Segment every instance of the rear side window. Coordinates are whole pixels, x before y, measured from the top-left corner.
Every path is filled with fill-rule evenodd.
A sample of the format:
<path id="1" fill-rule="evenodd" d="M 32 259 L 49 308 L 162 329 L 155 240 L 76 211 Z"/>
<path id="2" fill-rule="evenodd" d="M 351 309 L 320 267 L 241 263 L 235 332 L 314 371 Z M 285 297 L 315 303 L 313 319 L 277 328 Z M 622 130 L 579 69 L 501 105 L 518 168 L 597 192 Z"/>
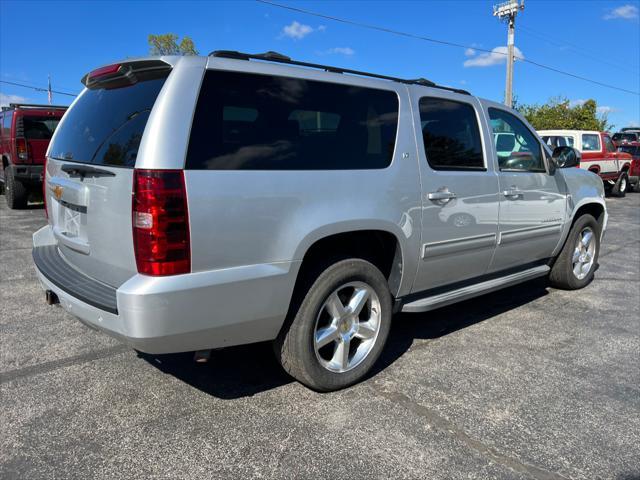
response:
<path id="1" fill-rule="evenodd" d="M 23 115 L 22 118 L 23 129 L 25 138 L 33 140 L 50 140 L 61 118 L 53 118 L 50 116 L 43 116 Z"/>
<path id="2" fill-rule="evenodd" d="M 3 136 L 10 137 L 11 135 L 11 127 L 13 115 L 13 112 L 4 112 L 4 117 L 2 121 L 2 124 Z"/>
<path id="3" fill-rule="evenodd" d="M 234 170 L 309 170 L 380 169 L 390 165 L 394 150 L 398 117 L 398 99 L 395 92 L 285 77 L 209 70 L 205 75 L 194 117 L 186 164 L 187 169 Z"/>
<path id="4" fill-rule="evenodd" d="M 437 98 L 423 97 L 419 103 L 420 115 L 424 146 L 429 165 L 436 170 L 485 170 L 479 129 L 475 110 L 471 104 Z"/>
<path id="5" fill-rule="evenodd" d="M 601 151 L 600 140 L 600 136 L 597 134 L 582 134 L 582 151 Z"/>
<path id="6" fill-rule="evenodd" d="M 138 74 L 137 83 L 109 88 L 105 87 L 85 90 L 66 114 L 64 121 L 50 146 L 50 156 L 62 160 L 102 165 L 134 167 L 140 142 L 151 110 L 168 74 L 164 71 Z"/>

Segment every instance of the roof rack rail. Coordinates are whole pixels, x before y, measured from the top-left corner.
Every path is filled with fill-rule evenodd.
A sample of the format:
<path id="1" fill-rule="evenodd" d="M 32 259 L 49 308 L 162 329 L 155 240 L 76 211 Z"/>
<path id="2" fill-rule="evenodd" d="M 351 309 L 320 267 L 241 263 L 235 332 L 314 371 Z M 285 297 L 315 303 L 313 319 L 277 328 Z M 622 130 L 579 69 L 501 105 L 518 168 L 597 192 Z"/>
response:
<path id="1" fill-rule="evenodd" d="M 69 106 L 55 105 L 36 104 L 14 103 L 10 103 L 8 107 L 3 105 L 2 110 L 8 110 L 16 108 L 25 108 L 54 109 L 67 109 Z"/>
<path id="2" fill-rule="evenodd" d="M 442 86 L 424 78 L 414 79 L 406 79 L 361 71 L 325 65 L 293 60 L 289 57 L 274 51 L 270 51 L 260 54 L 251 54 L 237 51 L 227 50 L 216 50 L 209 53 L 209 56 L 221 58 L 225 58 L 241 60 L 249 60 L 253 59 L 306 67 L 320 69 L 329 72 L 345 74 L 349 74 L 393 81 L 405 84 L 413 84 L 442 89 L 462 94 L 471 95 L 468 91 L 451 87 Z"/>

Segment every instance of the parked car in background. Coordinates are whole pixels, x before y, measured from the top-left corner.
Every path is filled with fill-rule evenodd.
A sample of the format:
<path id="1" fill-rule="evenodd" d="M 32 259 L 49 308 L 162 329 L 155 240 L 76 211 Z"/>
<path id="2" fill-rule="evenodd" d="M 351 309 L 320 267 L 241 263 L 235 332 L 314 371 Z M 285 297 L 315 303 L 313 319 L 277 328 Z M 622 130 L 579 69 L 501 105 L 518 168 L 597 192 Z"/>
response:
<path id="1" fill-rule="evenodd" d="M 573 146 L 581 152 L 581 157 L 580 167 L 599 175 L 603 181 L 607 193 L 619 197 L 624 197 L 629 185 L 629 173 L 633 157 L 627 153 L 618 151 L 611 137 L 607 132 L 573 130 L 541 130 L 537 132 L 546 144 L 552 149 L 558 146 Z"/>
<path id="2" fill-rule="evenodd" d="M 0 172 L 0 181 L 4 190 L 7 205 L 13 209 L 26 207 L 29 195 L 34 191 L 42 192 L 43 167 L 45 162 L 45 154 L 52 136 L 67 107 L 63 106 L 24 104 L 10 104 L 9 108 L 4 106 L 0 112 L 0 156 L 2 160 L 2 168 Z"/>
<path id="3" fill-rule="evenodd" d="M 640 142 L 640 132 L 630 131 L 624 132 L 617 132 L 612 136 L 612 140 L 616 146 L 624 145 L 625 144 L 635 142 Z"/>
<path id="4" fill-rule="evenodd" d="M 628 131 L 635 132 L 640 132 L 640 127 L 636 126 L 632 127 L 627 127 L 621 128 L 620 132 L 630 132 Z"/>
<path id="5" fill-rule="evenodd" d="M 49 304 L 57 303 L 87 324 L 113 336 L 139 350 L 153 354 L 202 350 L 272 340 L 276 356 L 285 370 L 302 383 L 323 392 L 355 384 L 369 372 L 385 345 L 394 311 L 423 312 L 535 278 L 548 277 L 554 287 L 580 289 L 592 281 L 607 217 L 602 181 L 577 167 L 579 152 L 566 146 L 548 152 L 528 122 L 515 110 L 427 80 L 408 80 L 294 61 L 277 53 L 254 55 L 224 51 L 209 55 L 128 60 L 92 71 L 83 78 L 85 89 L 61 121 L 49 147 L 45 190 L 49 224 L 33 234 L 33 258 Z M 509 133 L 514 144 L 497 152 L 493 133 Z M 454 208 L 458 219 L 440 213 Z M 459 217 L 466 209 L 473 221 Z"/>
<path id="6" fill-rule="evenodd" d="M 632 155 L 632 162 L 631 166 L 629 170 L 629 174 L 630 190 L 637 192 L 640 192 L 640 142 L 633 142 L 618 147 L 618 151 Z"/>

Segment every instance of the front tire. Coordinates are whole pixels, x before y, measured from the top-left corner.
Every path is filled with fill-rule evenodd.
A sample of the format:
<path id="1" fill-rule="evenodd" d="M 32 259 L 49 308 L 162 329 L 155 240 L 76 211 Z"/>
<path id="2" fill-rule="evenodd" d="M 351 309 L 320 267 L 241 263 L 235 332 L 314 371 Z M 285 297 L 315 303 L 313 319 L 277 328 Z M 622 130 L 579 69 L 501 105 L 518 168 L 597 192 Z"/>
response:
<path id="1" fill-rule="evenodd" d="M 8 167 L 4 170 L 5 180 L 5 197 L 7 204 L 10 209 L 21 209 L 26 208 L 29 192 L 23 183 L 15 178 L 11 169 Z"/>
<path id="2" fill-rule="evenodd" d="M 582 288 L 592 281 L 597 264 L 600 248 L 600 226 L 593 216 L 586 214 L 579 217 L 572 226 L 564 246 L 552 267 L 549 278 L 551 285 L 556 288 L 568 290 L 573 290 Z"/>
<path id="3" fill-rule="evenodd" d="M 353 258 L 336 262 L 324 269 L 316 278 L 307 278 L 307 285 L 311 283 L 310 287 L 302 289 L 294 303 L 288 320 L 274 344 L 276 355 L 284 369 L 298 381 L 317 391 L 335 391 L 356 383 L 366 375 L 379 357 L 389 334 L 392 314 L 392 300 L 386 279 L 376 267 L 365 260 Z"/>

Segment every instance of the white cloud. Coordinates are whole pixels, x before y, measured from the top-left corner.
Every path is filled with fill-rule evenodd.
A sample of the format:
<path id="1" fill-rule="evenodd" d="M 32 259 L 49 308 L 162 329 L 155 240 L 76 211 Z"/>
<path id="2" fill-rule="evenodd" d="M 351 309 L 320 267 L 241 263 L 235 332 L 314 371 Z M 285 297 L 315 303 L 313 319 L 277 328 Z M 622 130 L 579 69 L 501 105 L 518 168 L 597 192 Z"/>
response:
<path id="1" fill-rule="evenodd" d="M 324 53 L 331 54 L 340 54 L 348 56 L 354 55 L 355 54 L 355 50 L 349 47 L 337 47 L 329 49 Z"/>
<path id="2" fill-rule="evenodd" d="M 639 15 L 639 11 L 638 7 L 630 4 L 627 4 L 613 9 L 606 14 L 602 17 L 606 20 L 617 19 L 626 19 L 628 20 L 637 19 Z"/>
<path id="3" fill-rule="evenodd" d="M 574 108 L 572 107 L 581 106 L 586 102 L 586 99 L 577 99 L 573 100 L 570 100 L 569 103 L 569 107 Z"/>
<path id="4" fill-rule="evenodd" d="M 26 103 L 28 102 L 28 98 L 16 95 L 9 95 L 2 93 L 0 93 L 0 107 L 3 106 L 7 106 L 11 103 Z"/>
<path id="5" fill-rule="evenodd" d="M 285 36 L 298 40 L 303 38 L 314 31 L 312 27 L 308 25 L 302 24 L 294 20 L 290 25 L 284 26 L 282 34 Z"/>
<path id="6" fill-rule="evenodd" d="M 466 55 L 464 56 L 470 57 L 475 55 L 476 54 L 476 50 L 472 48 L 467 48 L 464 53 Z"/>
<path id="7" fill-rule="evenodd" d="M 602 106 L 598 106 L 596 109 L 598 113 L 603 114 L 608 114 L 614 112 L 618 111 L 617 110 L 616 108 L 604 105 Z"/>
<path id="8" fill-rule="evenodd" d="M 503 64 L 506 63 L 508 51 L 506 45 L 493 48 L 491 53 L 482 53 L 469 59 L 464 62 L 464 67 L 485 67 Z M 514 46 L 514 55 L 516 59 L 524 59 L 524 56 L 518 48 Z M 465 51 L 465 55 L 469 51 Z"/>
<path id="9" fill-rule="evenodd" d="M 319 31 L 323 32 L 327 30 L 325 29 L 328 28 L 324 25 L 319 25 L 321 26 L 318 26 L 316 30 Z"/>

